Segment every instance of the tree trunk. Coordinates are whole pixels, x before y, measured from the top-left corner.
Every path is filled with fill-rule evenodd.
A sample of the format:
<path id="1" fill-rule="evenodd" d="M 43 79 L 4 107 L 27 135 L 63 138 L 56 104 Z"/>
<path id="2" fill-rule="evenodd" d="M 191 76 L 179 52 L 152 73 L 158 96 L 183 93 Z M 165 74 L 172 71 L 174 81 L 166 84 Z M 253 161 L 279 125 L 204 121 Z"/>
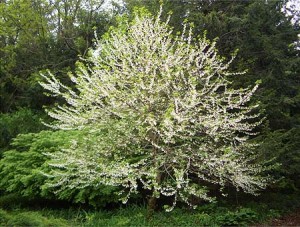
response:
<path id="1" fill-rule="evenodd" d="M 154 190 L 152 190 L 152 195 L 149 199 L 148 201 L 147 216 L 148 219 L 152 217 L 155 210 L 156 210 L 157 206 L 157 199 L 154 193 Z M 156 181 L 159 185 L 161 183 L 162 177 L 162 173 L 158 170 L 157 169 Z"/>
<path id="2" fill-rule="evenodd" d="M 148 219 L 152 217 L 155 210 L 156 210 L 157 204 L 157 197 L 156 199 L 154 188 L 152 190 L 152 194 L 148 201 L 147 216 Z M 157 168 L 156 179 L 155 179 L 157 184 L 160 184 L 162 180 L 162 172 L 161 174 L 159 167 L 158 169 L 158 165 L 156 162 L 157 148 L 155 147 L 153 147 L 153 156 L 154 164 Z M 151 131 L 149 137 L 153 144 L 157 144 L 159 139 L 159 136 L 156 135 L 156 133 L 152 132 Z"/>

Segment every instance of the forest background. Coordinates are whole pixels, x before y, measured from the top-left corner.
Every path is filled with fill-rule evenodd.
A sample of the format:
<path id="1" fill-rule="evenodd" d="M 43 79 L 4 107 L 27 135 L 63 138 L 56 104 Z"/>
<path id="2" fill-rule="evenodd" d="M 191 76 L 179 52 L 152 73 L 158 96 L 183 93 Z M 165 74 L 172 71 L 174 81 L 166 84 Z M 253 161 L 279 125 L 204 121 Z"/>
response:
<path id="1" fill-rule="evenodd" d="M 46 158 L 42 154 L 63 145 L 77 135 L 65 132 L 49 133 L 49 129 L 40 122 L 51 122 L 42 107 L 54 106 L 62 100 L 47 97 L 39 84 L 42 80 L 40 73 L 49 70 L 64 83 L 69 84 L 67 72 L 76 70 L 76 62 L 82 57 L 86 57 L 94 42 L 95 34 L 100 38 L 112 26 L 116 25 L 119 15 L 132 15 L 134 7 L 144 7 L 155 15 L 159 10 L 161 1 L 137 0 L 125 0 L 122 4 L 114 3 L 108 8 L 102 0 L 56 0 L 52 1 L 42 0 L 21 0 L 9 1 L 1 0 L 0 5 L 0 195 L 0 208 L 13 204 L 21 206 L 19 201 L 27 200 L 23 203 L 40 204 L 36 201 L 62 201 L 67 204 L 86 204 L 98 207 L 106 207 L 117 202 L 112 189 L 76 189 L 65 192 L 58 196 L 43 187 L 43 178 L 39 173 L 45 166 Z M 164 0 L 162 18 L 166 18 L 172 12 L 170 23 L 175 33 L 182 30 L 183 20 L 193 23 L 195 36 L 205 34 L 211 40 L 217 38 L 217 48 L 221 56 L 229 58 L 234 51 L 238 50 L 236 58 L 231 66 L 234 71 L 248 70 L 245 76 L 234 78 L 233 83 L 234 88 L 253 85 L 259 80 L 261 84 L 253 99 L 259 101 L 261 110 L 267 118 L 260 130 L 260 134 L 253 139 L 261 142 L 260 149 L 267 161 L 271 159 L 279 165 L 269 173 L 277 180 L 267 188 L 265 193 L 270 196 L 265 200 L 272 200 L 270 195 L 289 196 L 278 202 L 276 209 L 283 208 L 288 197 L 299 195 L 300 182 L 300 71 L 299 12 L 296 5 L 286 0 L 272 0 L 268 1 L 258 0 L 211 0 L 190 1 L 186 0 Z M 240 195 L 240 200 L 254 200 L 244 195 L 237 194 L 229 188 L 227 205 L 231 203 L 229 199 Z M 254 214 L 246 210 L 247 218 Z M 135 202 L 144 200 L 138 197 Z M 236 218 L 237 213 L 230 211 Z"/>

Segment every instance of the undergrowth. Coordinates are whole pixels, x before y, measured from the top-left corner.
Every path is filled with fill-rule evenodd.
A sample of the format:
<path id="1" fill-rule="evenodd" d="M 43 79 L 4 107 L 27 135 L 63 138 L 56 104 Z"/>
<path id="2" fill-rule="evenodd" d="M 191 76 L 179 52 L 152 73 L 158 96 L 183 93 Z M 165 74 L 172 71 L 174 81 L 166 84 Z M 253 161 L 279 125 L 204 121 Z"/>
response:
<path id="1" fill-rule="evenodd" d="M 176 208 L 171 212 L 159 211 L 153 214 L 152 218 L 147 218 L 147 210 L 145 206 L 132 205 L 111 209 L 101 209 L 101 210 L 77 208 L 41 207 L 35 209 L 31 206 L 27 206 L 19 203 L 16 207 L 5 208 L 5 204 L 9 202 L 9 197 L 12 203 L 16 201 L 16 196 L 6 197 L 2 201 L 1 199 L 5 197 L 0 197 L 0 226 L 247 226 L 262 223 L 268 224 L 271 219 L 276 218 L 299 207 L 300 207 L 300 194 L 288 195 L 270 193 L 266 196 L 262 196 L 256 201 L 240 201 L 240 204 L 233 204 L 228 201 L 208 204 L 203 205 L 194 210 L 183 208 Z"/>

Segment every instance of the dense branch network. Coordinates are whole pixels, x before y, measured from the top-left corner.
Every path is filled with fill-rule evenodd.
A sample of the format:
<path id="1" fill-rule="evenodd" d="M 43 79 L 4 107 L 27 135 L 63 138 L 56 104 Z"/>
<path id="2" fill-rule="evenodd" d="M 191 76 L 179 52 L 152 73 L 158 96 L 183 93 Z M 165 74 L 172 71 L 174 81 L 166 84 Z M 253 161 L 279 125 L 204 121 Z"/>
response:
<path id="1" fill-rule="evenodd" d="M 155 198 L 161 195 L 174 197 L 174 207 L 178 198 L 193 206 L 190 199 L 194 196 L 210 201 L 204 182 L 220 185 L 223 189 L 228 183 L 253 195 L 257 190 L 265 187 L 267 179 L 260 176 L 263 167 L 255 164 L 255 155 L 252 151 L 253 144 L 247 142 L 248 137 L 261 122 L 255 106 L 248 104 L 257 87 L 234 90 L 231 86 L 227 76 L 244 74 L 229 72 L 229 66 L 233 59 L 228 62 L 219 57 L 214 42 L 210 43 L 206 38 L 193 39 L 192 30 L 184 28 L 181 35 L 174 36 L 167 22 L 161 22 L 160 15 L 154 18 L 148 15 L 142 16 L 138 14 L 132 22 L 124 21 L 116 28 L 112 28 L 105 38 L 96 42 L 96 46 L 84 63 L 79 63 L 76 73 L 69 76 L 76 86 L 75 91 L 60 82 L 51 73 L 43 78 L 47 81 L 41 84 L 50 94 L 62 97 L 67 103 L 48 111 L 49 115 L 57 121 L 51 127 L 63 130 L 88 130 L 87 137 L 77 139 L 71 148 L 52 155 L 51 165 L 57 167 L 52 176 L 55 180 L 52 186 L 59 187 L 82 187 L 99 184 L 122 186 L 128 193 L 124 198 L 125 203 L 132 193 L 138 192 L 138 183 L 142 184 L 144 188 L 152 191 Z"/>

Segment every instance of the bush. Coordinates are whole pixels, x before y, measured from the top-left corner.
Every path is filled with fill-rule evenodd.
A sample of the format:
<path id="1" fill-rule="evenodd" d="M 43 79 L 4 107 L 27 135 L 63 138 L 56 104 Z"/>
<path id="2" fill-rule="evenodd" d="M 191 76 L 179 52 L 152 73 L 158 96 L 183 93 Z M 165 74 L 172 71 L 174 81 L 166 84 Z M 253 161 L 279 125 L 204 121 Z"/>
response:
<path id="1" fill-rule="evenodd" d="M 257 222 L 259 220 L 258 215 L 256 212 L 249 208 L 240 208 L 242 209 L 232 212 L 234 211 L 226 211 L 228 212 L 217 217 L 217 223 L 222 226 L 245 226 L 245 225 Z"/>
<path id="2" fill-rule="evenodd" d="M 0 208 L 2 208 L 8 210 L 16 208 L 18 208 L 23 204 L 29 201 L 26 198 L 22 197 L 19 195 L 15 193 L 10 193 L 12 194 L 8 194 L 0 196 Z"/>
<path id="3" fill-rule="evenodd" d="M 6 211 L 5 211 L 1 209 L 0 210 L 0 226 L 5 225 L 9 219 L 9 218 Z"/>
<path id="4" fill-rule="evenodd" d="M 61 190 L 58 189 L 54 190 L 52 186 L 55 179 L 50 177 L 52 169 L 48 163 L 51 158 L 51 154 L 68 146 L 69 146 L 74 138 L 85 136 L 83 131 L 42 131 L 38 133 L 20 134 L 17 138 L 13 140 L 12 147 L 13 149 L 4 152 L 3 157 L 0 161 L 0 189 L 8 193 L 17 193 L 17 194 L 30 199 L 42 198 L 51 199 L 60 199 L 78 203 L 88 203 L 95 206 L 103 206 L 110 202 L 114 202 L 118 200 L 116 194 L 117 188 L 113 187 L 105 187 L 102 185 L 98 185 L 94 187 L 68 188 Z M 63 168 L 60 173 L 63 173 Z"/>
<path id="5" fill-rule="evenodd" d="M 0 158 L 1 156 L 1 150 L 4 151 L 8 146 L 12 139 L 16 137 L 19 134 L 23 134 L 33 132 L 38 132 L 45 128 L 45 126 L 41 123 L 40 118 L 44 118 L 44 114 L 36 112 L 33 111 L 29 109 L 24 108 L 12 113 L 0 114 Z"/>

